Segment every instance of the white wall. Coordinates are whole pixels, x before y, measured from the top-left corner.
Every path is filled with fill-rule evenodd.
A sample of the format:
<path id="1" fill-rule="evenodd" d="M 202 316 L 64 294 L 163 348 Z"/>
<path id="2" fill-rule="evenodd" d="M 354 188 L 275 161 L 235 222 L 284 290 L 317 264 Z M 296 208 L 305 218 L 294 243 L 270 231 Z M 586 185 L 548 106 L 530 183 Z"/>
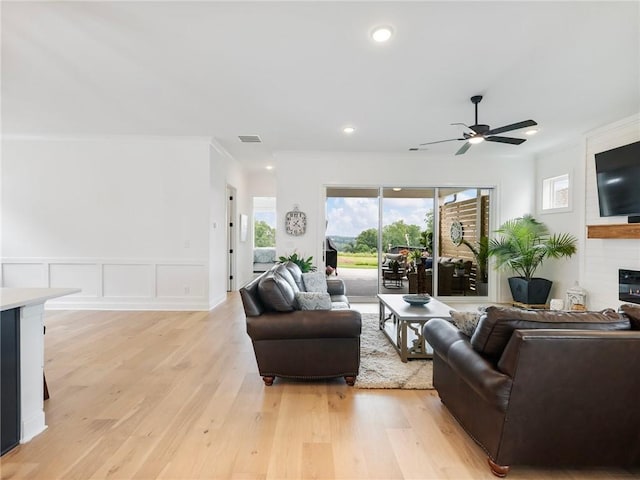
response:
<path id="1" fill-rule="evenodd" d="M 78 287 L 83 292 L 47 304 L 68 308 L 186 309 L 208 309 L 208 300 L 209 148 L 208 141 L 200 139 L 170 139 L 127 137 L 97 139 L 3 139 L 2 178 L 2 238 L 1 249 L 3 286 Z"/>
<path id="2" fill-rule="evenodd" d="M 580 259 L 584 254 L 584 197 L 585 193 L 584 164 L 584 147 L 582 142 L 564 146 L 560 149 L 536 157 L 536 218 L 547 225 L 552 233 L 568 233 L 578 238 L 577 254 L 568 259 L 552 259 L 546 260 L 542 267 L 536 271 L 536 276 L 552 280 L 553 283 L 549 298 L 556 298 L 565 299 L 567 289 L 573 286 L 580 278 L 579 267 Z M 570 205 L 568 210 L 546 212 L 542 210 L 542 183 L 544 179 L 561 175 L 569 173 L 570 183 Z"/>
<path id="3" fill-rule="evenodd" d="M 264 170 L 259 172 L 254 171 L 248 174 L 247 175 L 247 190 L 251 193 L 251 197 L 275 197 L 277 192 L 276 189 L 276 183 L 275 172 L 273 171 Z"/>
<path id="4" fill-rule="evenodd" d="M 404 153 L 394 154 L 364 153 L 283 152 L 277 155 L 277 169 L 276 174 L 278 223 L 276 237 L 278 256 L 296 251 L 306 256 L 312 255 L 317 265 L 321 263 L 324 248 L 325 226 L 325 186 L 330 185 L 363 186 L 477 186 L 496 187 L 493 215 L 494 228 L 507 219 L 534 211 L 534 160 L 527 157 L 514 157 L 500 160 L 474 155 L 462 157 Z M 299 237 L 288 236 L 284 230 L 284 216 L 296 205 L 307 214 L 307 233 Z M 501 276 L 491 284 L 498 287 L 497 298 L 501 301 L 510 299 L 510 295 L 506 281 L 500 281 Z"/>
<path id="5" fill-rule="evenodd" d="M 616 308 L 622 303 L 618 299 L 618 268 L 640 270 L 640 241 L 636 239 L 587 239 L 587 225 L 627 223 L 627 217 L 600 218 L 599 213 L 595 175 L 595 153 L 640 140 L 640 115 L 636 115 L 588 133 L 580 144 L 570 145 L 536 157 L 536 183 L 538 211 L 538 218 L 549 226 L 551 231 L 573 233 L 579 240 L 578 255 L 568 260 L 551 260 L 537 273 L 554 281 L 551 298 L 565 298 L 566 290 L 577 281 L 587 292 L 587 308 L 595 310 L 606 308 Z M 572 177 L 571 212 L 543 214 L 540 205 L 542 179 L 568 172 Z"/>
<path id="6" fill-rule="evenodd" d="M 616 308 L 622 303 L 618 299 L 618 268 L 640 270 L 640 239 L 585 239 L 585 252 L 581 266 L 581 285 L 589 292 L 588 307 L 598 309 L 608 307 Z M 627 217 L 616 217 L 600 218 L 599 213 L 595 174 L 595 154 L 610 149 L 640 140 L 640 115 L 636 115 L 587 134 L 585 164 L 586 177 L 585 216 L 587 225 L 610 224 L 627 224 Z"/>
<path id="7" fill-rule="evenodd" d="M 225 299 L 228 286 L 227 258 L 228 242 L 226 229 L 231 219 L 227 218 L 227 198 L 226 187 L 230 186 L 236 189 L 234 225 L 239 226 L 239 214 L 250 215 L 251 207 L 250 198 L 248 193 L 246 176 L 238 162 L 219 146 L 213 142 L 210 147 L 209 154 L 209 183 L 210 187 L 209 198 L 210 214 L 208 227 L 210 232 L 209 255 L 210 262 L 209 279 L 209 304 L 211 309 Z M 240 241 L 238 227 L 231 244 L 236 256 L 236 264 L 233 268 L 234 284 L 233 289 L 237 289 L 250 280 L 252 275 L 252 245 L 249 232 L 246 242 Z"/>

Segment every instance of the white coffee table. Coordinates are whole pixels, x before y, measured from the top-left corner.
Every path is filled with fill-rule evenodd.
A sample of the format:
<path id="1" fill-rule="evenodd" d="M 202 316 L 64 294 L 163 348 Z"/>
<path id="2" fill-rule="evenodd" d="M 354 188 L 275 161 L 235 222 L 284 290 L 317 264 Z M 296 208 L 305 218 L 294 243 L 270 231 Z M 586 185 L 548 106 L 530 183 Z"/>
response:
<path id="1" fill-rule="evenodd" d="M 379 327 L 385 334 L 398 352 L 402 361 L 406 362 L 410 359 L 419 359 L 432 358 L 433 349 L 425 342 L 422 332 L 424 324 L 432 318 L 440 318 L 449 319 L 451 307 L 433 298 L 428 304 L 417 306 L 411 305 L 403 300 L 402 295 L 392 294 L 378 294 L 380 312 Z"/>

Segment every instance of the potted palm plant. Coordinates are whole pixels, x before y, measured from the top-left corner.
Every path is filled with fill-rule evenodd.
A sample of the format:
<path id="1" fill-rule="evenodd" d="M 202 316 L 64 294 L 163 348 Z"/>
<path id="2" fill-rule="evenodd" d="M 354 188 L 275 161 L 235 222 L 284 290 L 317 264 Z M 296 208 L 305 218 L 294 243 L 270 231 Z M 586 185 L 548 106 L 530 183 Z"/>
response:
<path id="1" fill-rule="evenodd" d="M 551 234 L 545 224 L 538 221 L 530 215 L 525 216 L 506 221 L 496 232 L 500 236 L 489 241 L 488 254 L 496 258 L 496 268 L 514 271 L 518 275 L 508 279 L 514 301 L 532 305 L 545 305 L 552 284 L 551 280 L 534 277 L 534 273 L 546 258 L 567 258 L 572 256 L 576 251 L 577 238 L 569 234 Z"/>
<path id="2" fill-rule="evenodd" d="M 303 273 L 309 272 L 316 271 L 316 267 L 313 263 L 313 257 L 311 256 L 305 259 L 303 256 L 299 256 L 295 251 L 294 253 L 287 256 L 279 256 L 279 263 L 285 263 L 290 261 L 298 265 Z"/>
<path id="3" fill-rule="evenodd" d="M 476 283 L 476 291 L 479 296 L 488 296 L 488 269 L 489 247 L 489 240 L 487 236 L 481 236 L 479 240 L 475 245 L 466 240 L 462 241 L 472 252 L 476 261 L 477 268 Z"/>

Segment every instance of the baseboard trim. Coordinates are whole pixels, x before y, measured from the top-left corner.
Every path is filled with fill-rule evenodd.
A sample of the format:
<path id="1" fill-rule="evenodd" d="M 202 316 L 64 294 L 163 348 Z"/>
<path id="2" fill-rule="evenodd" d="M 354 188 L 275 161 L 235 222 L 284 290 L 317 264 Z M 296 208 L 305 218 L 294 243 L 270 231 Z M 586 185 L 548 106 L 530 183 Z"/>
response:
<path id="1" fill-rule="evenodd" d="M 199 300 L 192 302 L 135 302 L 91 301 L 55 303 L 56 302 L 47 302 L 46 306 L 46 310 L 104 310 L 127 311 L 210 311 L 209 304 L 205 301 Z"/>

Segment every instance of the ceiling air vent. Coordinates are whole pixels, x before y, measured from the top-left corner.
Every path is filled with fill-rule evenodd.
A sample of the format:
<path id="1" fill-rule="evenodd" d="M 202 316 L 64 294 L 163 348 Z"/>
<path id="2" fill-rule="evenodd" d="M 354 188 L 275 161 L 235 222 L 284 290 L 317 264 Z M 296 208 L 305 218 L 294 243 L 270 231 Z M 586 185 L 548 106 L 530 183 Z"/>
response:
<path id="1" fill-rule="evenodd" d="M 240 135 L 238 137 L 242 143 L 262 143 L 262 142 L 261 138 L 257 135 Z"/>

